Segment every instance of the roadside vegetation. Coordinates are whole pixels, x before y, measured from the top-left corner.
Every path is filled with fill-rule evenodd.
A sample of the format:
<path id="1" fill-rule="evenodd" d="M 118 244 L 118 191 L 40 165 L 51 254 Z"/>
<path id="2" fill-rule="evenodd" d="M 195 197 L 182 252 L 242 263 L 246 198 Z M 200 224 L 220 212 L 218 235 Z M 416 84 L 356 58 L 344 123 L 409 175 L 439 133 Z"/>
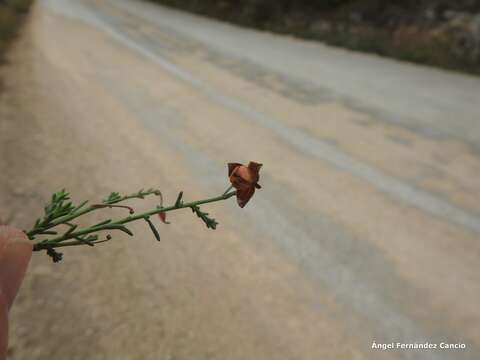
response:
<path id="1" fill-rule="evenodd" d="M 4 53 L 8 45 L 17 33 L 19 27 L 28 11 L 33 0 L 0 0 L 0 58 L 3 58 Z"/>
<path id="2" fill-rule="evenodd" d="M 209 16 L 245 26 L 317 40 L 355 50 L 371 52 L 381 55 L 409 61 L 480 74 L 480 0 L 321 0 L 317 1 L 301 0 L 151 0 L 162 4 Z"/>

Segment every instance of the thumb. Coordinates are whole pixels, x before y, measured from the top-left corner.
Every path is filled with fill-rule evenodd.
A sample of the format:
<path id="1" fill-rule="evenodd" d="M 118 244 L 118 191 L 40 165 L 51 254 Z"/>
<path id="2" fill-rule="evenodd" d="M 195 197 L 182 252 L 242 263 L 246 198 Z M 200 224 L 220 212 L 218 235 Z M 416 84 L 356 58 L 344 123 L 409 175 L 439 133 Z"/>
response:
<path id="1" fill-rule="evenodd" d="M 16 228 L 10 226 L 0 225 L 0 360 L 5 359 L 8 339 L 8 322 L 7 317 L 8 311 L 12 304 L 16 294 L 19 288 L 32 253 L 32 245 L 24 233 Z"/>
<path id="2" fill-rule="evenodd" d="M 6 304 L 9 310 L 13 302 L 22 281 L 32 253 L 32 245 L 23 231 L 17 229 L 13 227 L 4 225 L 0 225 L 0 300 Z"/>

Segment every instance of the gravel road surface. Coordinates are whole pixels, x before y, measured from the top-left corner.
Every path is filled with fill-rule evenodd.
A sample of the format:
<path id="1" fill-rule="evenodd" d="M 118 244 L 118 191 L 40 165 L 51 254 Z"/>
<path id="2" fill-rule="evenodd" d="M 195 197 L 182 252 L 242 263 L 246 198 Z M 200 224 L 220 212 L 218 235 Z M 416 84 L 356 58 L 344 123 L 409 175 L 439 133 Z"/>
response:
<path id="1" fill-rule="evenodd" d="M 216 231 L 209 230 L 187 210 L 169 214 L 171 225 L 158 224 L 162 239 L 158 244 L 144 223 L 134 225 L 135 238 L 117 234 L 110 244 L 64 250 L 65 261 L 54 265 L 44 254 L 35 254 L 12 314 L 9 359 L 69 359 L 272 360 L 479 359 L 480 349 L 480 79 L 325 46 L 321 44 L 236 27 L 140 1 L 37 0 L 23 32 L 0 71 L 4 82 L 0 100 L 0 217 L 26 229 L 39 214 L 51 193 L 65 186 L 76 200 L 98 201 L 113 190 L 128 193 L 146 187 L 161 187 L 167 202 L 173 202 L 181 189 L 189 200 L 220 194 L 227 187 L 226 162 L 261 161 L 261 189 L 243 210 L 233 200 L 204 207 L 221 223 Z M 465 350 L 374 350 L 371 343 L 424 342 L 466 343 Z M 135 202 L 138 209 L 156 206 L 155 201 Z M 112 216 L 124 216 L 123 209 L 111 209 Z M 83 220 L 87 223 L 103 219 L 97 215 Z"/>

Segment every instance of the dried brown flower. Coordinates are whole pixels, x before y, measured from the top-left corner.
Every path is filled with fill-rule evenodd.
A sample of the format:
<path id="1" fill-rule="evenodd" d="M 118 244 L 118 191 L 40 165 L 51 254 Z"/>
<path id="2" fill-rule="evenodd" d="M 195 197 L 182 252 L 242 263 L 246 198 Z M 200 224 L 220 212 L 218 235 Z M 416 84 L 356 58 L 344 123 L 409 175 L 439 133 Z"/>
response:
<path id="1" fill-rule="evenodd" d="M 239 163 L 228 163 L 228 173 L 230 181 L 232 185 L 237 191 L 236 195 L 237 197 L 237 202 L 240 207 L 243 208 L 254 194 L 255 188 L 259 189 L 262 187 L 258 184 L 259 178 L 259 171 L 262 165 L 258 163 L 252 161 L 246 166 Z"/>

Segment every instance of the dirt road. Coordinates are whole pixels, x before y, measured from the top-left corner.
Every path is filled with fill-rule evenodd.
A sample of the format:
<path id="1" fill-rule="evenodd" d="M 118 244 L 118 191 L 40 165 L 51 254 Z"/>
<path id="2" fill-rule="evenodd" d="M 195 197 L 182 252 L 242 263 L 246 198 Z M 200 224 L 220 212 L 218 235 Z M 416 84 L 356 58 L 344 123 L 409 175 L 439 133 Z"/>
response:
<path id="1" fill-rule="evenodd" d="M 44 255 L 35 255 L 12 315 L 10 359 L 276 359 L 477 359 L 480 352 L 480 179 L 480 79 L 331 48 L 322 45 L 234 27 L 138 1 L 37 0 L 24 32 L 1 71 L 4 84 L 0 105 L 1 217 L 14 216 L 13 223 L 27 229 L 52 192 L 66 186 L 76 200 L 101 199 L 111 191 L 130 192 L 146 187 L 160 187 L 169 202 L 183 189 L 188 200 L 215 195 L 226 189 L 226 162 L 255 160 L 264 163 L 260 183 L 264 186 L 243 211 L 232 201 L 206 207 L 221 223 L 216 231 L 209 230 L 187 211 L 170 215 L 171 225 L 160 225 L 162 241 L 158 244 L 144 224 L 134 225 L 135 239 L 117 235 L 109 245 L 65 250 L 65 261 L 55 265 Z M 466 350 L 392 351 L 372 350 L 373 343 L 405 342 L 466 343 Z"/>

